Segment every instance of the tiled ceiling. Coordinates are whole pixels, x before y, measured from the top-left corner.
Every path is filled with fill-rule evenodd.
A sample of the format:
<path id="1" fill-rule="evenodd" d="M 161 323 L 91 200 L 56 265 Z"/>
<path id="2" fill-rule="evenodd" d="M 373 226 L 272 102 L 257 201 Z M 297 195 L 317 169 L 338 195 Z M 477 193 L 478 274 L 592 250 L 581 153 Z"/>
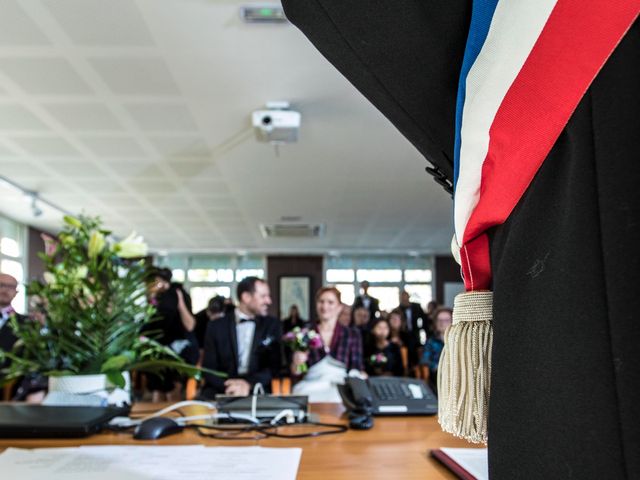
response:
<path id="1" fill-rule="evenodd" d="M 238 8 L 248 2 L 209 0 L 3 0 L 0 5 L 0 174 L 70 212 L 98 214 L 119 237 L 138 230 L 156 251 L 387 251 L 446 252 L 452 235 L 450 198 L 424 173 L 425 161 L 401 135 L 290 25 L 246 25 L 239 19 Z M 271 100 L 287 100 L 303 115 L 299 143 L 275 148 L 255 140 L 249 114 Z M 326 235 L 318 240 L 262 239 L 258 224 L 278 221 L 284 216 L 301 217 L 303 222 L 327 224 Z M 34 218 L 26 199 L 1 187 L 0 212 L 31 224 L 55 231 L 60 217 L 45 207 L 45 214 Z"/>

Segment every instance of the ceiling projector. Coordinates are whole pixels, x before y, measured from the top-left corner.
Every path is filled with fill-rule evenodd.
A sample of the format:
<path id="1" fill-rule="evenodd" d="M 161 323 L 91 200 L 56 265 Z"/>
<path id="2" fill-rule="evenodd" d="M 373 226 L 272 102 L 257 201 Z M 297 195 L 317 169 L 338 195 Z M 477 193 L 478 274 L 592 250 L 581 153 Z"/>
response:
<path id="1" fill-rule="evenodd" d="M 268 142 L 273 144 L 292 143 L 297 141 L 301 118 L 301 113 L 289 109 L 290 106 L 288 102 L 268 102 L 265 109 L 252 112 L 252 123 L 257 137 L 259 141 Z"/>

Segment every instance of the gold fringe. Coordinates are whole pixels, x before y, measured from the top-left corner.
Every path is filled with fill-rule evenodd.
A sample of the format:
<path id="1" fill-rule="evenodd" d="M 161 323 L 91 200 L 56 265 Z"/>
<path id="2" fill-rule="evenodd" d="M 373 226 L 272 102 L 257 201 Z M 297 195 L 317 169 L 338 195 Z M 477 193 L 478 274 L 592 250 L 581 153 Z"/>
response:
<path id="1" fill-rule="evenodd" d="M 454 302 L 453 323 L 445 333 L 445 345 L 439 362 L 438 377 L 439 423 L 445 431 L 474 443 L 487 443 L 487 423 L 491 373 L 491 357 L 493 334 L 491 322 L 493 307 L 493 293 L 489 291 L 474 291 L 457 295 Z"/>

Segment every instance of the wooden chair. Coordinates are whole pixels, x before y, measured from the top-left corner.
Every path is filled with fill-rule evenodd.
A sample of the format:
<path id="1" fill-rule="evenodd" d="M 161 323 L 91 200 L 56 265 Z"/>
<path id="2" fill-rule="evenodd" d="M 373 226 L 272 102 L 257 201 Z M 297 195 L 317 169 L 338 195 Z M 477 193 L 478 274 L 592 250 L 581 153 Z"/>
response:
<path id="1" fill-rule="evenodd" d="M 288 377 L 284 377 L 280 378 L 273 378 L 271 382 L 271 386 L 272 394 L 277 395 L 287 395 L 291 393 L 291 379 Z"/>
<path id="2" fill-rule="evenodd" d="M 16 381 L 14 380 L 5 385 L 2 389 L 2 401 L 10 401 L 12 397 L 12 392 L 15 385 Z"/>

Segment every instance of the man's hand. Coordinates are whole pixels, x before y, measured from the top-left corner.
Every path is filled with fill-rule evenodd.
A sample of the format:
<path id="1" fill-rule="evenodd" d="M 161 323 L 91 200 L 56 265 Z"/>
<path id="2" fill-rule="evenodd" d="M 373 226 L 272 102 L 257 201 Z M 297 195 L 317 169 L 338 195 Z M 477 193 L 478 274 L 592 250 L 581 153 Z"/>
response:
<path id="1" fill-rule="evenodd" d="M 224 382 L 225 390 L 225 394 L 235 396 L 248 396 L 250 393 L 251 386 L 246 380 L 240 379 L 229 379 Z"/>

